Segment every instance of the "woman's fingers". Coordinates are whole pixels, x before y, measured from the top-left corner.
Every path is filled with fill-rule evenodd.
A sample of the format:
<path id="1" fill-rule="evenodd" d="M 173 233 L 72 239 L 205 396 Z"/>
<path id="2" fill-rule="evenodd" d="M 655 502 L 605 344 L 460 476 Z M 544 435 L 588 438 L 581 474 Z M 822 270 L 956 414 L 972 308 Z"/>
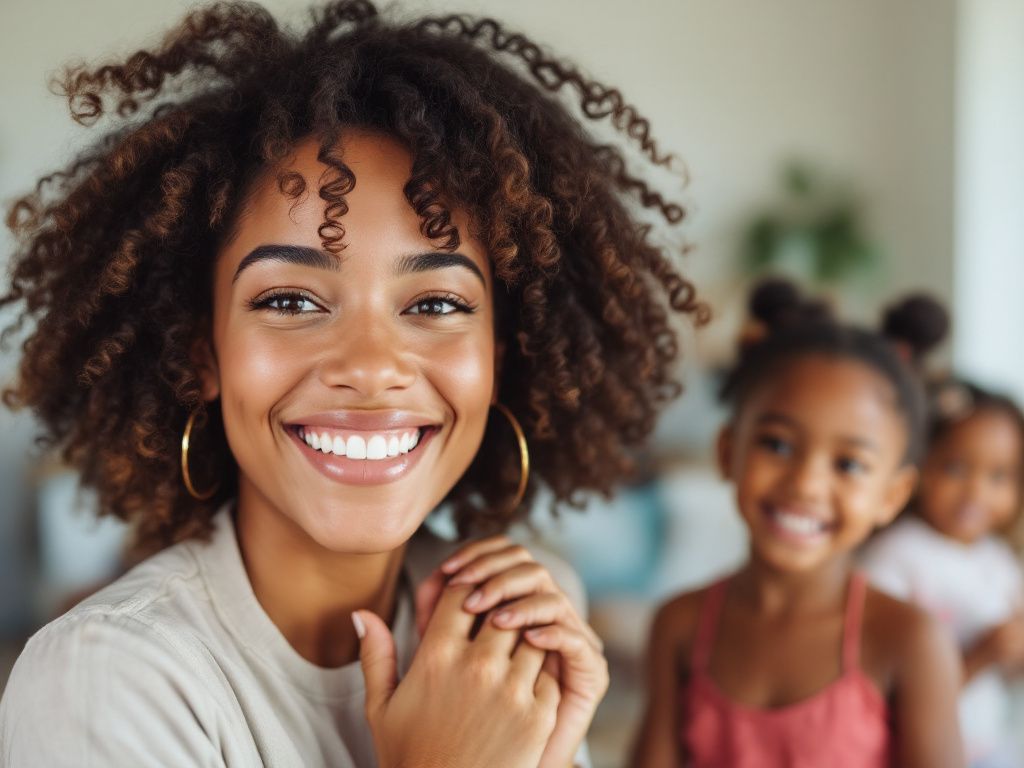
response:
<path id="1" fill-rule="evenodd" d="M 491 621 L 499 627 L 508 628 L 522 628 L 556 624 L 561 624 L 581 633 L 590 645 L 599 652 L 603 650 L 603 643 L 596 633 L 579 617 L 571 603 L 562 592 L 533 594 L 506 604 L 493 614 Z"/>
<path id="2" fill-rule="evenodd" d="M 475 584 L 485 581 L 495 575 L 521 564 L 534 562 L 534 558 L 524 546 L 510 543 L 506 541 L 506 545 L 480 554 L 462 565 L 458 570 L 452 573 L 449 583 L 458 584 Z"/>
<path id="3" fill-rule="evenodd" d="M 365 703 L 368 719 L 374 721 L 385 709 L 397 685 L 397 658 L 394 640 L 385 622 L 371 611 L 355 611 L 352 616 L 360 642 L 359 650 L 366 688 Z M 534 649 L 537 654 L 545 655 L 544 651 Z"/>
<path id="4" fill-rule="evenodd" d="M 518 643 L 512 655 L 510 670 L 510 674 L 529 690 L 536 684 L 537 678 L 541 671 L 548 668 L 547 661 L 550 654 L 523 641 Z"/>
<path id="5" fill-rule="evenodd" d="M 476 617 L 462 609 L 462 605 L 473 588 L 464 586 L 447 586 L 442 590 L 431 615 L 425 626 L 422 643 L 426 645 L 447 642 L 454 637 L 468 642 Z"/>
<path id="6" fill-rule="evenodd" d="M 520 640 L 520 635 L 518 631 L 498 627 L 491 621 L 485 620 L 481 625 L 472 643 L 471 653 L 475 654 L 477 658 L 482 660 L 499 659 L 507 663 Z"/>
<path id="7" fill-rule="evenodd" d="M 561 625 L 552 625 L 528 629 L 524 634 L 525 640 L 536 648 L 560 655 L 563 684 L 566 690 L 588 698 L 599 699 L 607 689 L 608 681 L 607 662 L 601 654 L 595 650 L 583 633 Z"/>
<path id="8" fill-rule="evenodd" d="M 414 599 L 416 624 L 419 638 L 423 637 L 427 624 L 435 609 L 438 601 L 446 585 L 444 574 L 436 569 L 416 590 Z"/>
<path id="9" fill-rule="evenodd" d="M 494 575 L 478 585 L 468 596 L 464 605 L 465 609 L 474 613 L 481 613 L 489 610 L 501 603 L 530 594 L 540 592 L 559 592 L 547 570 L 537 562 L 531 560 L 513 566 Z"/>
<path id="10" fill-rule="evenodd" d="M 603 651 L 603 643 L 594 631 L 579 618 L 569 600 L 562 592 L 536 593 L 504 605 L 490 617 L 491 622 L 501 628 L 512 629 L 553 624 L 564 624 L 582 633 L 587 642 L 598 652 Z"/>
<path id="11" fill-rule="evenodd" d="M 543 707 L 548 708 L 554 714 L 561 698 L 561 692 L 558 680 L 546 672 L 542 671 L 538 677 L 537 682 L 534 689 L 537 700 Z"/>
<path id="12" fill-rule="evenodd" d="M 492 622 L 499 627 L 508 629 L 557 623 L 565 618 L 571 611 L 567 598 L 559 593 L 536 593 L 502 606 L 491 618 Z"/>
<path id="13" fill-rule="evenodd" d="M 506 548 L 512 544 L 506 536 L 498 535 L 475 541 L 463 547 L 447 559 L 441 564 L 440 569 L 444 574 L 450 576 L 456 573 L 465 565 L 483 555 Z"/>

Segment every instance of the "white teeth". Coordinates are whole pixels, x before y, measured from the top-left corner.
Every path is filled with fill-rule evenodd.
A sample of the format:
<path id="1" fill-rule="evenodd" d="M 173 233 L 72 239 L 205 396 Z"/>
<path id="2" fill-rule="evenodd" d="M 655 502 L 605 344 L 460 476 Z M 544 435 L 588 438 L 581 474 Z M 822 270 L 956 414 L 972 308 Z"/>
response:
<path id="1" fill-rule="evenodd" d="M 348 437 L 346 448 L 346 455 L 352 459 L 367 459 L 367 444 L 363 437 L 356 435 L 352 435 Z"/>
<path id="2" fill-rule="evenodd" d="M 325 431 L 319 433 L 300 428 L 298 435 L 309 447 L 322 453 L 343 456 L 356 460 L 381 460 L 405 454 L 414 449 L 418 444 L 420 436 L 418 431 L 405 432 L 400 435 L 371 435 L 367 438 L 361 435 L 349 435 L 347 438 L 341 435 L 333 435 Z"/>
<path id="3" fill-rule="evenodd" d="M 777 512 L 773 515 L 775 520 L 783 529 L 799 535 L 814 535 L 822 532 L 826 526 L 822 521 L 802 515 L 798 515 L 782 512 Z"/>
<path id="4" fill-rule="evenodd" d="M 370 439 L 367 445 L 366 454 L 367 459 L 372 460 L 381 460 L 387 457 L 387 441 L 383 436 L 377 435 L 373 435 Z"/>

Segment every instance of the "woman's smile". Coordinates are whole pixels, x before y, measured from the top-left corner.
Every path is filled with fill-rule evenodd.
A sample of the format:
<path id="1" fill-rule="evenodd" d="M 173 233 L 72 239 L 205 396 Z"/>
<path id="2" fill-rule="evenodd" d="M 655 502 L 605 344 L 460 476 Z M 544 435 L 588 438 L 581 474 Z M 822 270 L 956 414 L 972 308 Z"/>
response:
<path id="1" fill-rule="evenodd" d="M 297 423 L 286 425 L 286 429 L 298 451 L 306 458 L 314 469 L 333 481 L 345 484 L 370 485 L 393 482 L 408 476 L 417 465 L 441 427 L 413 414 L 396 411 L 342 412 L 326 413 L 302 419 Z"/>

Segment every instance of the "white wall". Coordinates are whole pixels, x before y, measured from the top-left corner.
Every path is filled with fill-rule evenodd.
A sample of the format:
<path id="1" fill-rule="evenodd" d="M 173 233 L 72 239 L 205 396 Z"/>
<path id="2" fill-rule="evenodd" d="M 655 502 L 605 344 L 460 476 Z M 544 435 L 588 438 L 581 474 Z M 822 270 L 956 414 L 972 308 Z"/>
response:
<path id="1" fill-rule="evenodd" d="M 1024 351 L 1020 345 L 1024 324 L 1024 118 L 1024 4 L 1016 0 L 961 0 L 959 7 L 956 115 L 957 119 L 956 166 L 956 303 L 958 324 L 954 341 L 954 358 L 959 369 L 993 386 L 1005 389 L 1024 401 Z"/>
<path id="2" fill-rule="evenodd" d="M 652 119 L 659 139 L 685 159 L 693 179 L 684 196 L 691 206 L 690 239 L 698 247 L 685 266 L 706 290 L 722 319 L 704 338 L 730 337 L 730 310 L 739 298 L 731 270 L 739 223 L 751 209 L 774 197 L 780 163 L 790 155 L 804 156 L 851 179 L 866 192 L 870 222 L 891 253 L 886 282 L 866 298 L 861 313 L 869 316 L 884 298 L 919 285 L 946 297 L 952 296 L 952 194 L 954 0 L 777 0 L 636 0 L 626 5 L 605 0 L 582 3 L 547 0 L 419 0 L 416 7 L 481 11 L 503 18 L 580 63 L 589 72 L 616 85 Z M 176 0 L 3 0 L 0 47 L 0 197 L 7 199 L 28 187 L 39 174 L 61 165 L 91 132 L 72 126 L 61 100 L 47 93 L 46 77 L 64 62 L 132 50 L 140 42 L 151 41 L 190 4 Z M 16 566 L 20 545 L 12 545 L 12 528 L 24 527 L 31 421 L 0 409 L 0 586 L 0 623 L 18 611 L 19 583 L 8 570 Z M 305 2 L 267 0 L 266 6 L 299 19 Z M 0 356 L 0 379 L 12 372 L 14 356 Z M 0 240 L 0 263 L 10 248 L 9 240 Z M 685 407 L 674 418 L 686 429 Z"/>

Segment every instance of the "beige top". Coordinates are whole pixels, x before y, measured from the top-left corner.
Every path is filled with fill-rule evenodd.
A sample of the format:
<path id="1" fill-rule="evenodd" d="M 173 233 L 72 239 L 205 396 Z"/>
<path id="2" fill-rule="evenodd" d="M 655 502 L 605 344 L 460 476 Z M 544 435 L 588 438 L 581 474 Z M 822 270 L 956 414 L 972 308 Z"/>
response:
<path id="1" fill-rule="evenodd" d="M 371 735 L 364 714 L 364 684 L 359 661 L 331 670 L 311 664 L 294 650 L 260 606 L 252 590 L 239 551 L 232 517 L 226 507 L 217 513 L 211 541 L 187 541 L 160 552 L 33 635 L 12 670 L 0 707 L 0 767 L 94 768 L 169 766 L 184 768 L 301 767 L 363 768 L 376 765 Z M 405 565 L 406 583 L 419 584 L 454 546 L 424 531 L 409 543 Z M 407 669 L 417 643 L 411 589 L 401 588 L 393 628 L 401 673 Z M 565 563 L 544 557 L 545 563 L 576 605 L 582 605 L 579 581 Z M 584 747 L 577 762 L 588 764 Z"/>

